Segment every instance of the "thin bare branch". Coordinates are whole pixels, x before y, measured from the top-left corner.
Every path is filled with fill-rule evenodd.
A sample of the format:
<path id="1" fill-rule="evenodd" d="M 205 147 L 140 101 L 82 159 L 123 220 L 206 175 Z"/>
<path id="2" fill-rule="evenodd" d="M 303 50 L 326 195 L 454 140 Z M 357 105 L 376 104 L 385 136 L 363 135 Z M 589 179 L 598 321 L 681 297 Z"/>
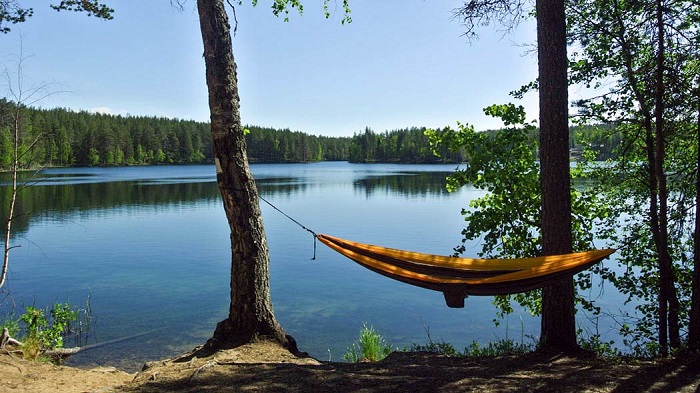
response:
<path id="1" fill-rule="evenodd" d="M 504 35 L 511 32 L 531 14 L 532 6 L 532 2 L 527 0 L 468 0 L 460 7 L 453 9 L 453 19 L 459 20 L 466 29 L 464 35 L 471 40 L 479 38 L 476 29 L 479 27 L 491 25 L 499 26 Z"/>
<path id="2" fill-rule="evenodd" d="M 18 183 L 18 173 L 21 160 L 46 136 L 45 132 L 35 136 L 24 151 L 20 153 L 20 144 L 22 124 L 22 109 L 34 105 L 49 97 L 62 92 L 63 91 L 51 89 L 56 83 L 32 83 L 28 88 L 25 84 L 26 79 L 23 73 L 24 63 L 28 57 L 24 55 L 21 35 L 20 38 L 19 55 L 16 56 L 15 65 L 15 71 L 11 72 L 9 67 L 5 67 L 3 74 L 5 78 L 5 87 L 13 101 L 14 112 L 11 116 L 12 120 L 12 157 L 11 170 L 12 174 L 11 189 L 11 195 L 5 223 L 4 250 L 2 266 L 0 270 L 0 288 L 5 285 L 9 263 L 10 251 L 20 246 L 14 246 L 10 243 L 12 231 L 12 223 L 15 216 L 15 209 L 18 193 L 28 185 Z M 89 7 L 98 3 L 85 2 Z M 73 2 L 62 2 L 62 6 Z"/>

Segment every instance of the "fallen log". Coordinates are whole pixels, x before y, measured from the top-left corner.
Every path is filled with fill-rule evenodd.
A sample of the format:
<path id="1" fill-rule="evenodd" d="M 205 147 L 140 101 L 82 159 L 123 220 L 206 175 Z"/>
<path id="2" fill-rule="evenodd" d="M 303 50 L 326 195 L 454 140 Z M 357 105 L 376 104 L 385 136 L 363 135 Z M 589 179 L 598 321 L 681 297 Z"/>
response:
<path id="1" fill-rule="evenodd" d="M 80 347 L 72 347 L 70 348 L 60 348 L 45 350 L 42 354 L 51 358 L 55 362 L 59 364 L 68 357 L 81 351 L 83 349 Z"/>

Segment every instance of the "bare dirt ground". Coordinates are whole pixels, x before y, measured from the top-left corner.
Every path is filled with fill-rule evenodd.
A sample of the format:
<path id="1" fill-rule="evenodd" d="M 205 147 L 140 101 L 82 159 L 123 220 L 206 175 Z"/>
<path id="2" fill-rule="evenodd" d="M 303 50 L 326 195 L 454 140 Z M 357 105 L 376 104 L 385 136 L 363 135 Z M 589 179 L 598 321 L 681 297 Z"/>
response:
<path id="1" fill-rule="evenodd" d="M 279 346 L 267 343 L 257 343 L 199 358 L 190 353 L 177 358 L 148 363 L 140 373 L 128 374 L 109 367 L 87 370 L 29 362 L 6 354 L 0 355 L 0 392 L 118 392 L 122 393 L 151 392 L 394 392 L 685 392 L 700 392 L 700 356 L 691 355 L 659 362 L 639 362 L 618 364 L 595 358 L 573 358 L 554 354 L 534 353 L 525 355 L 490 358 L 453 358 L 426 353 L 394 353 L 381 362 L 352 364 L 320 362 L 310 358 L 297 358 Z"/>

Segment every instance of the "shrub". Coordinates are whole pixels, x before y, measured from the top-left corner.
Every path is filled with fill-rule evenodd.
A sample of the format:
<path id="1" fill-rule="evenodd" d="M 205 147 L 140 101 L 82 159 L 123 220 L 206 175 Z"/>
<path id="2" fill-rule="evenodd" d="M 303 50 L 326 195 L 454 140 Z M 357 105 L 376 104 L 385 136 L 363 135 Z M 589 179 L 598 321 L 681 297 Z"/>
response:
<path id="1" fill-rule="evenodd" d="M 19 320 L 25 324 L 22 350 L 25 357 L 31 359 L 35 359 L 47 350 L 63 348 L 63 335 L 69 331 L 71 321 L 75 321 L 78 315 L 78 311 L 73 311 L 68 303 L 56 303 L 50 311 L 51 321 L 47 320 L 44 310 L 36 308 L 32 306 L 28 306 L 25 313 L 19 317 Z"/>

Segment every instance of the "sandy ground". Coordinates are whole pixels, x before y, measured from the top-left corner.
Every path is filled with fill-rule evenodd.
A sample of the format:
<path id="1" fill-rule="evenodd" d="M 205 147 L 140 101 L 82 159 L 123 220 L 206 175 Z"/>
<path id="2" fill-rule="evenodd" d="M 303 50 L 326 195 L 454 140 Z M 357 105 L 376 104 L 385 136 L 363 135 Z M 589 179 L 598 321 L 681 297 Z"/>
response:
<path id="1" fill-rule="evenodd" d="M 658 362 L 640 362 L 618 364 L 599 359 L 565 357 L 560 355 L 539 353 L 492 358 L 453 358 L 426 353 L 394 353 L 381 362 L 352 364 L 320 362 L 310 358 L 297 358 L 276 344 L 258 343 L 216 353 L 200 359 L 191 353 L 172 359 L 148 363 L 140 373 L 130 374 L 112 368 L 82 369 L 30 362 L 5 354 L 0 355 L 0 392 L 283 392 L 579 392 L 700 392 L 700 357 L 694 355 Z"/>
<path id="2" fill-rule="evenodd" d="M 113 368 L 105 367 L 86 370 L 28 361 L 5 354 L 0 354 L 0 392 L 6 393 L 13 392 L 78 392 L 109 391 L 111 390 L 99 390 L 105 387 L 115 386 L 127 384 L 133 380 L 135 374 L 128 374 Z"/>

